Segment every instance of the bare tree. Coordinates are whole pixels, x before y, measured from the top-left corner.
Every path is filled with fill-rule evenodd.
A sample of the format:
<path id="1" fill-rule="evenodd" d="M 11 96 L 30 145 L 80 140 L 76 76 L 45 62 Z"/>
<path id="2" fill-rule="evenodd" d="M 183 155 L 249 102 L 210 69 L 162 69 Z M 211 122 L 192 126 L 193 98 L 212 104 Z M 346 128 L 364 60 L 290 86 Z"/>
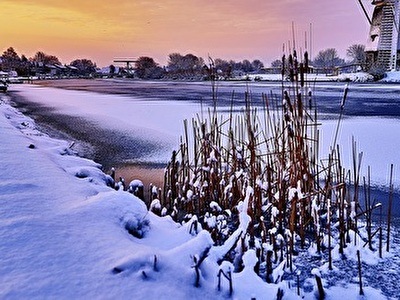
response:
<path id="1" fill-rule="evenodd" d="M 344 60 L 340 58 L 339 57 L 335 48 L 327 48 L 327 49 L 319 51 L 313 62 L 314 66 L 319 67 L 324 69 L 326 73 L 331 72 L 337 67 L 342 65 L 344 64 Z"/>
<path id="2" fill-rule="evenodd" d="M 228 61 L 218 58 L 214 60 L 215 66 L 215 67 L 218 73 L 222 76 L 226 78 L 230 78 L 232 75 L 232 68 L 231 64 Z"/>
<path id="3" fill-rule="evenodd" d="M 198 57 L 192 54 L 181 55 L 180 53 L 171 53 L 168 57 L 168 72 L 173 76 L 183 77 L 186 78 L 201 75 L 202 69 L 204 65 L 204 60 L 200 57 Z"/>
<path id="4" fill-rule="evenodd" d="M 247 73 L 254 71 L 254 70 L 253 66 L 249 60 L 246 59 L 242 61 L 242 70 Z"/>
<path id="5" fill-rule="evenodd" d="M 162 77 L 163 75 L 164 70 L 155 62 L 153 58 L 144 56 L 138 58 L 135 64 L 136 73 L 139 78 L 146 79 L 158 79 Z"/>
<path id="6" fill-rule="evenodd" d="M 252 64 L 253 68 L 255 71 L 259 71 L 264 68 L 264 65 L 260 60 L 256 59 L 254 60 L 253 60 Z"/>
<path id="7" fill-rule="evenodd" d="M 116 71 L 116 67 L 112 64 L 109 66 L 109 75 L 112 77 L 114 77 Z"/>
<path id="8" fill-rule="evenodd" d="M 13 47 L 9 47 L 6 51 L 4 51 L 1 57 L 0 62 L 0 69 L 4 71 L 16 71 L 18 75 L 25 76 L 31 75 L 30 74 L 31 68 L 31 64 L 28 60 L 25 55 L 21 55 L 21 58 L 16 52 Z"/>
<path id="9" fill-rule="evenodd" d="M 96 70 L 96 64 L 90 60 L 88 59 L 76 59 L 69 64 L 77 68 L 79 73 L 84 76 L 89 76 L 95 72 Z"/>
<path id="10" fill-rule="evenodd" d="M 346 55 L 350 58 L 351 58 L 353 63 L 358 63 L 356 64 L 364 65 L 366 61 L 365 46 L 366 45 L 358 44 L 353 44 L 347 48 Z"/>
<path id="11" fill-rule="evenodd" d="M 185 71 L 187 75 L 192 76 L 194 75 L 203 67 L 204 63 L 202 59 L 192 54 L 188 54 L 183 57 L 183 66 Z"/>
<path id="12" fill-rule="evenodd" d="M 282 60 L 278 59 L 275 60 L 271 62 L 271 67 L 274 68 L 282 68 Z"/>
<path id="13" fill-rule="evenodd" d="M 241 63 L 243 62 L 237 62 L 233 60 L 230 60 L 229 63 L 231 66 L 233 71 L 242 71 L 243 64 Z"/>
<path id="14" fill-rule="evenodd" d="M 44 65 L 48 65 L 61 64 L 61 63 L 57 57 L 53 55 L 49 55 L 41 51 L 38 51 L 32 59 L 30 60 L 36 63 L 40 63 Z"/>

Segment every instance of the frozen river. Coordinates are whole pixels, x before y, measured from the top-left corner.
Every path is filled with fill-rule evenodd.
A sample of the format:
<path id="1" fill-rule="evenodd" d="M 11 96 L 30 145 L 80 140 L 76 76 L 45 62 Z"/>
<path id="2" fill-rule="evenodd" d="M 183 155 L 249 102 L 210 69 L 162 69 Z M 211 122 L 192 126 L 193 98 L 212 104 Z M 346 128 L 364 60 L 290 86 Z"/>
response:
<path id="1" fill-rule="evenodd" d="M 40 124 L 51 131 L 61 133 L 60 137 L 77 141 L 85 155 L 102 164 L 107 172 L 111 166 L 119 167 L 132 165 L 144 167 L 162 168 L 170 157 L 171 151 L 179 146 L 179 138 L 183 131 L 183 119 L 190 119 L 213 104 L 210 83 L 152 82 L 117 80 L 75 80 L 71 81 L 54 81 L 50 85 L 62 88 L 52 88 L 35 85 L 14 85 L 10 90 L 16 105 L 32 116 Z M 389 167 L 392 162 L 395 166 L 396 175 L 400 165 L 400 84 L 357 84 L 351 83 L 344 111 L 344 118 L 339 136 L 344 162 L 351 166 L 351 139 L 353 135 L 359 146 L 359 150 L 364 152 L 363 164 L 365 173 L 367 166 L 371 166 L 375 197 L 387 199 L 387 189 L 383 187 L 388 184 Z M 338 118 L 344 83 L 316 83 L 313 89 L 323 121 L 322 130 L 322 155 L 327 153 Z M 231 103 L 238 109 L 244 105 L 245 92 L 250 92 L 253 105 L 262 106 L 262 94 L 281 95 L 281 83 L 223 83 L 217 85 L 218 106 L 222 109 L 230 107 Z M 400 186 L 399 176 L 395 176 L 395 189 L 398 190 Z M 400 205 L 396 204 L 395 212 L 400 213 Z M 396 191 L 395 203 L 400 202 Z"/>

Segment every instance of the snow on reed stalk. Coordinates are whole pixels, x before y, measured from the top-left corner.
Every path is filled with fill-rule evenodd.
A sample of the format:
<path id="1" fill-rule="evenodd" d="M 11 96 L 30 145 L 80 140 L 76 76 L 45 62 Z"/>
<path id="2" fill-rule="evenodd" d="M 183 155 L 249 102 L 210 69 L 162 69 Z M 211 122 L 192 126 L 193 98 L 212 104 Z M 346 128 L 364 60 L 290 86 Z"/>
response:
<path id="1" fill-rule="evenodd" d="M 329 258 L 329 268 L 332 269 L 332 238 L 339 244 L 339 252 L 343 254 L 350 241 L 350 234 L 354 231 L 354 243 L 359 240 L 358 217 L 367 216 L 368 247 L 372 249 L 372 210 L 380 206 L 372 207 L 367 198 L 364 210 L 360 207 L 359 196 L 360 169 L 362 154 L 357 153 L 356 144 L 353 140 L 353 170 L 345 170 L 341 162 L 339 147 L 336 143 L 338 128 L 328 159 L 319 158 L 319 127 L 317 107 L 312 90 L 307 82 L 308 56 L 306 52 L 302 62 L 298 62 L 296 51 L 287 58 L 283 56 L 282 78 L 288 78 L 289 82 L 282 80 L 282 92 L 280 96 L 266 94 L 262 96 L 264 107 L 260 109 L 252 106 L 251 94 L 246 92 L 242 112 L 235 113 L 233 107 L 234 93 L 232 93 L 232 105 L 228 115 L 220 115 L 217 111 L 217 81 L 212 82 L 214 107 L 184 123 L 184 132 L 179 150 L 174 152 L 166 169 L 162 205 L 173 218 L 180 222 L 187 222 L 195 215 L 203 228 L 209 231 L 216 245 L 222 245 L 235 235 L 234 241 L 223 257 L 233 263 L 236 272 L 242 269 L 241 255 L 249 249 L 255 249 L 258 261 L 255 271 L 268 282 L 277 282 L 283 278 L 273 274 L 282 263 L 293 272 L 293 257 L 302 249 L 315 245 L 319 254 L 326 251 Z M 251 221 L 242 229 L 240 208 L 245 199 L 249 203 L 245 211 Z M 346 86 L 340 107 L 339 128 L 348 91 Z M 248 186 L 252 188 L 252 195 L 247 195 Z"/>

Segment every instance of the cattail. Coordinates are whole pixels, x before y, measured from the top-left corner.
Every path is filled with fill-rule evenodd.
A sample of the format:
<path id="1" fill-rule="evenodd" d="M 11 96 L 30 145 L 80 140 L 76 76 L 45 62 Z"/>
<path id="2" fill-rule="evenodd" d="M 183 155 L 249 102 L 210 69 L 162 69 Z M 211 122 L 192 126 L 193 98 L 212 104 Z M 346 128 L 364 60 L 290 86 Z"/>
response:
<path id="1" fill-rule="evenodd" d="M 341 110 L 343 110 L 345 105 L 346 97 L 347 99 L 348 89 L 348 84 L 346 84 L 344 90 L 342 99 L 341 104 Z"/>
<path id="2" fill-rule="evenodd" d="M 312 108 L 312 92 L 311 88 L 308 92 L 309 107 L 310 111 Z"/>
<path id="3" fill-rule="evenodd" d="M 300 69 L 299 67 L 300 75 L 300 81 L 301 87 L 304 87 L 304 82 L 305 80 L 304 75 L 305 71 L 304 64 L 302 63 L 300 63 Z"/>
<path id="4" fill-rule="evenodd" d="M 297 95 L 297 111 L 299 115 L 299 118 L 302 119 L 303 117 L 303 108 L 302 95 L 303 94 L 299 93 Z"/>
<path id="5" fill-rule="evenodd" d="M 305 51 L 304 56 L 304 64 L 305 72 L 308 73 L 309 71 L 309 60 L 308 51 Z"/>
<path id="6" fill-rule="evenodd" d="M 293 113 L 293 109 L 290 99 L 288 91 L 285 91 L 284 94 L 284 101 L 285 99 L 284 104 L 285 104 L 284 107 L 287 107 L 291 113 Z"/>
<path id="7" fill-rule="evenodd" d="M 285 72 L 286 58 L 284 54 L 282 57 L 282 63 L 281 74 L 283 78 L 285 76 Z"/>
<path id="8" fill-rule="evenodd" d="M 178 222 L 187 221 L 196 216 L 198 221 L 192 223 L 191 230 L 197 232 L 196 226 L 208 230 L 216 245 L 223 245 L 236 231 L 237 236 L 223 258 L 229 258 L 240 272 L 242 255 L 249 248 L 262 249 L 258 246 L 265 243 L 267 251 L 255 251 L 259 265 L 265 263 L 265 273 L 261 267 L 254 270 L 267 281 L 272 281 L 273 269 L 279 261 L 286 260 L 288 266 L 293 267 L 292 256 L 296 254 L 296 245 L 306 246 L 306 237 L 310 237 L 312 243 L 317 245 L 317 251 L 328 257 L 330 270 L 332 267 L 332 245 L 337 244 L 332 240 L 338 236 L 339 251 L 343 250 L 349 242 L 349 229 L 357 228 L 356 219 L 363 215 L 367 215 L 367 226 L 371 226 L 372 208 L 366 199 L 366 211 L 357 214 L 358 201 L 349 194 L 355 189 L 349 189 L 346 180 L 354 178 L 355 188 L 358 184 L 362 154 L 354 157 L 355 165 L 351 172 L 345 170 L 341 163 L 340 152 L 336 142 L 348 92 L 348 85 L 344 89 L 334 143 L 327 161 L 319 158 L 319 136 L 317 107 L 313 100 L 313 91 L 307 85 L 305 74 L 309 69 L 308 52 L 304 53 L 304 62 L 298 63 L 296 52 L 287 57 L 282 55 L 282 77 L 289 73 L 291 83 L 282 82 L 282 94 L 263 98 L 264 108 L 262 117 L 252 106 L 250 93 L 246 92 L 242 114 L 234 112 L 232 94 L 231 109 L 226 118 L 218 115 L 216 107 L 198 115 L 196 120 L 192 122 L 193 130 L 185 130 L 179 151 L 174 153 L 165 173 L 168 191 L 164 195 L 168 210 Z M 241 207 L 249 187 L 255 192 L 247 199 L 246 210 L 242 212 Z M 218 273 L 219 288 L 223 276 L 232 284 L 230 272 Z M 241 222 L 243 212 L 252 220 L 244 226 Z M 321 298 L 324 294 L 320 276 L 317 281 Z M 328 239 L 327 250 L 322 247 L 324 233 Z M 196 285 L 200 285 L 199 269 L 194 268 L 197 278 Z M 375 235 L 367 228 L 369 243 Z M 157 197 L 161 198 L 163 194 L 157 189 Z M 350 207 L 352 201 L 354 209 Z"/>
<path id="9" fill-rule="evenodd" d="M 295 78 L 294 77 L 294 63 L 292 53 L 291 55 L 290 53 L 288 62 L 289 66 L 289 77 L 291 82 L 294 82 Z"/>

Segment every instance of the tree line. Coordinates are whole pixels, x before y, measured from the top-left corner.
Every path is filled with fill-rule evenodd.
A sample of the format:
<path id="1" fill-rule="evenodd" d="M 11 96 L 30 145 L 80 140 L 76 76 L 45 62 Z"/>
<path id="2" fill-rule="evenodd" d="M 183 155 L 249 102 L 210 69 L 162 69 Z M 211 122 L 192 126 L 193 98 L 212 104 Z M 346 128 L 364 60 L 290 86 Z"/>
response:
<path id="1" fill-rule="evenodd" d="M 346 56 L 350 59 L 346 61 L 345 59 L 339 57 L 337 50 L 334 48 L 329 48 L 320 50 L 310 64 L 315 68 L 322 69 L 325 73 L 329 73 L 337 68 L 351 65 L 358 66 L 360 70 L 367 71 L 371 71 L 375 66 L 368 66 L 366 57 L 365 46 L 361 44 L 353 44 L 346 49 Z M 272 68 L 282 68 L 283 63 L 281 59 L 277 59 L 272 62 L 271 65 Z"/>
<path id="2" fill-rule="evenodd" d="M 168 61 L 167 66 L 163 68 L 150 57 L 139 57 L 135 64 L 136 74 L 137 77 L 147 79 L 157 79 L 161 78 L 176 79 L 206 79 L 211 76 L 215 76 L 226 79 L 240 75 L 265 71 L 264 64 L 259 60 L 253 60 L 252 62 L 245 60 L 238 62 L 231 60 L 228 61 L 220 58 L 214 59 L 209 58 L 206 64 L 203 58 L 190 54 L 182 55 L 179 53 L 173 53 L 168 56 Z M 327 74 L 333 72 L 337 67 L 354 66 L 360 70 L 374 72 L 373 68 L 378 68 L 375 66 L 367 66 L 366 61 L 365 46 L 360 44 L 353 44 L 347 48 L 346 54 L 349 59 L 349 61 L 339 57 L 337 50 L 334 48 L 328 48 L 320 51 L 311 62 L 312 67 L 319 69 Z M 282 69 L 283 62 L 280 58 L 271 63 L 271 69 Z M 212 73 L 213 69 L 217 74 Z"/>
<path id="3" fill-rule="evenodd" d="M 160 66 L 152 57 L 142 56 L 137 59 L 134 66 L 134 76 L 143 79 L 191 79 L 193 80 L 210 79 L 215 76 L 221 79 L 226 79 L 251 73 L 258 73 L 265 70 L 263 62 L 258 59 L 252 61 L 245 59 L 241 61 L 227 60 L 219 58 L 214 59 L 208 58 L 206 62 L 203 58 L 190 53 L 183 55 L 179 53 L 172 53 L 168 55 L 167 66 Z M 19 56 L 12 46 L 5 50 L 0 58 L 0 66 L 2 71 L 15 71 L 21 76 L 29 76 L 46 71 L 46 67 L 53 65 L 63 66 L 57 56 L 38 51 L 34 56 L 28 59 L 25 55 Z M 346 61 L 342 58 L 340 58 L 336 49 L 332 48 L 321 50 L 310 63 L 313 67 L 321 69 L 328 73 L 338 67 L 348 64 L 358 64 L 362 70 L 367 70 L 366 62 L 365 45 L 355 44 L 349 47 L 346 53 L 351 61 Z M 89 59 L 82 58 L 74 60 L 68 65 L 76 70 L 77 75 L 89 76 L 95 74 L 97 70 L 97 65 Z M 276 59 L 271 64 L 271 68 L 276 69 L 282 69 L 282 59 Z M 117 76 L 115 65 L 109 65 L 109 76 Z M 128 75 L 130 70 L 125 70 L 121 68 Z"/>
<path id="4" fill-rule="evenodd" d="M 13 47 L 10 47 L 4 51 L 0 58 L 0 69 L 7 72 L 16 71 L 19 76 L 31 76 L 36 75 L 39 73 L 44 73 L 48 72 L 51 67 L 55 66 L 64 67 L 60 61 L 57 56 L 47 54 L 41 51 L 36 52 L 34 56 L 28 59 L 25 55 L 19 56 Z M 83 75 L 88 76 L 96 71 L 97 67 L 96 64 L 89 59 L 74 59 L 69 65 L 75 70 L 77 75 Z"/>
<path id="5" fill-rule="evenodd" d="M 202 58 L 190 53 L 183 55 L 179 53 L 172 53 L 168 55 L 168 61 L 166 67 L 161 67 L 152 57 L 143 56 L 138 58 L 135 64 L 135 75 L 140 78 L 147 79 L 157 79 L 161 78 L 172 79 L 191 79 L 195 80 L 204 79 L 208 79 L 212 76 L 217 76 L 221 78 L 229 78 L 238 75 L 255 72 L 259 72 L 264 68 L 264 64 L 258 59 L 252 61 L 252 62 L 246 59 L 242 61 L 226 60 L 219 58 L 213 59 L 209 57 L 207 62 Z"/>
<path id="6" fill-rule="evenodd" d="M 135 72 L 135 77 L 146 79 L 158 79 L 162 78 L 173 79 L 200 79 L 212 76 L 210 69 L 214 67 L 220 77 L 227 78 L 243 73 L 258 72 L 265 67 L 259 59 L 251 61 L 246 59 L 242 61 L 226 60 L 218 58 L 213 60 L 210 57 L 207 63 L 202 58 L 190 53 L 185 55 L 178 53 L 172 53 L 168 55 L 168 62 L 166 66 L 162 67 L 152 58 L 147 56 L 142 56 L 137 59 L 134 66 Z M 28 58 L 24 55 L 19 56 L 13 47 L 8 47 L 0 57 L 0 70 L 8 72 L 15 71 L 21 76 L 32 76 L 41 73 L 46 73 L 51 66 L 63 66 L 58 57 L 54 55 L 49 55 L 39 50 L 33 57 Z M 96 63 L 87 58 L 73 60 L 68 66 L 74 67 L 77 71 L 77 75 L 94 75 L 98 70 Z M 116 67 L 113 65 L 109 65 L 109 72 L 111 76 L 116 76 Z M 129 70 L 125 70 L 121 68 L 127 74 L 129 74 Z"/>

